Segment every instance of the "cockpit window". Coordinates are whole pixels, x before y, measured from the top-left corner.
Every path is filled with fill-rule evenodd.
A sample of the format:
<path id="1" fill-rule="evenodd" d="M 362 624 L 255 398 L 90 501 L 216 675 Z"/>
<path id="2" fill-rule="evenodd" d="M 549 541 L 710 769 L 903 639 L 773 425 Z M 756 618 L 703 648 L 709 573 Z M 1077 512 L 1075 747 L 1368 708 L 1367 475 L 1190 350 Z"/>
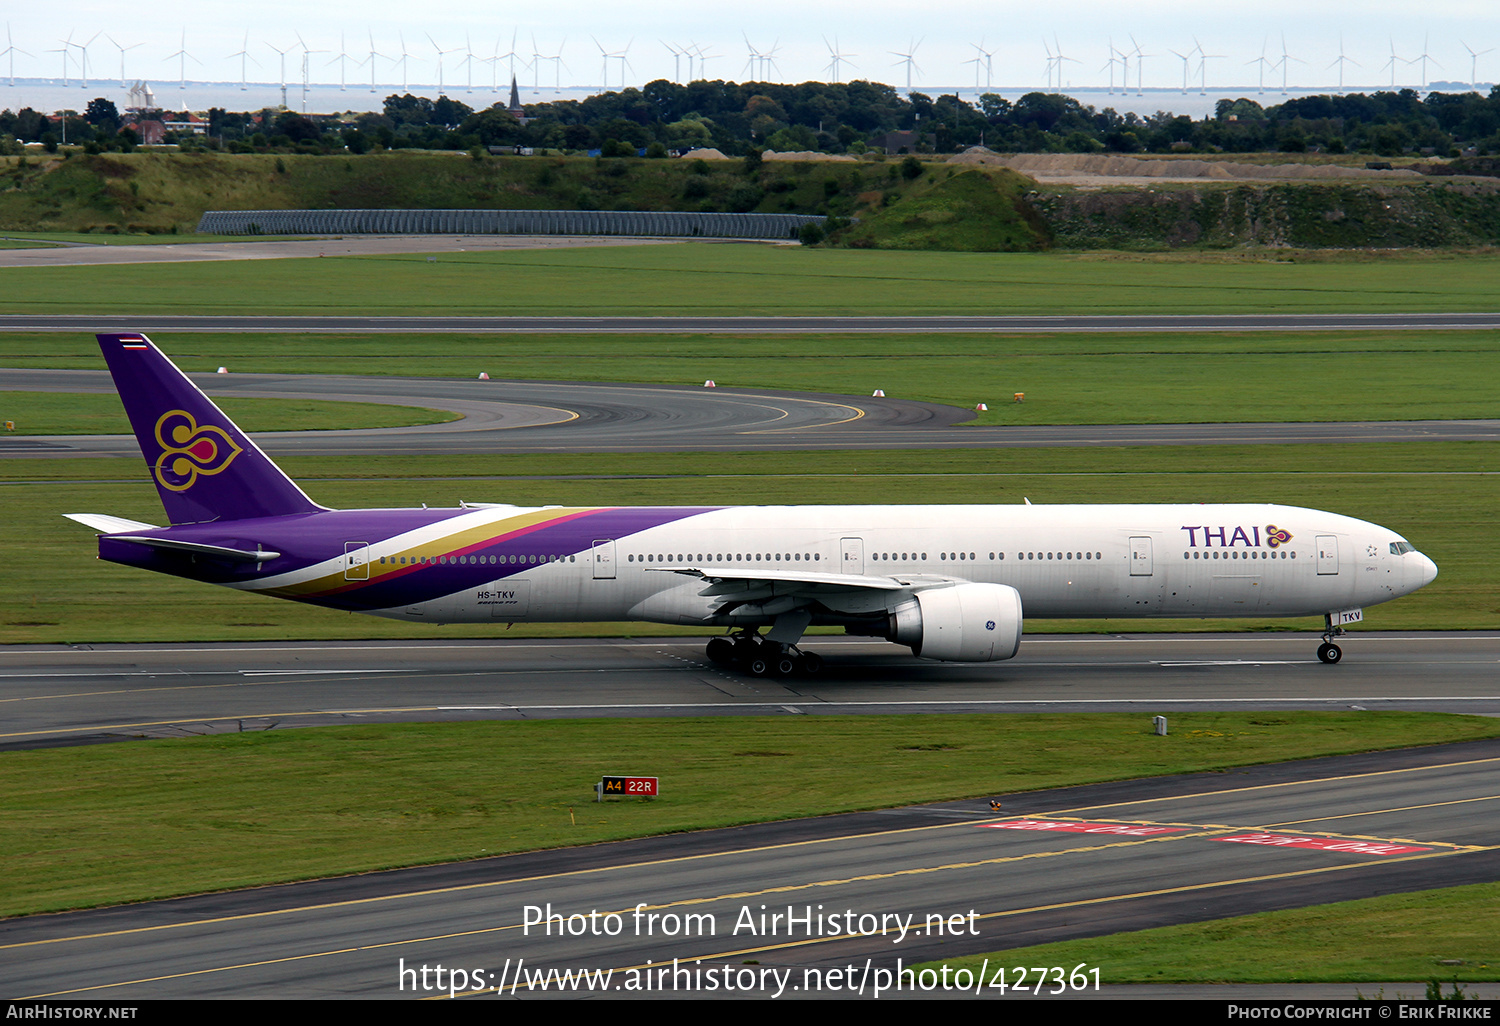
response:
<path id="1" fill-rule="evenodd" d="M 1416 551 L 1415 546 L 1405 541 L 1391 542 L 1389 548 L 1391 554 L 1400 555 Z"/>

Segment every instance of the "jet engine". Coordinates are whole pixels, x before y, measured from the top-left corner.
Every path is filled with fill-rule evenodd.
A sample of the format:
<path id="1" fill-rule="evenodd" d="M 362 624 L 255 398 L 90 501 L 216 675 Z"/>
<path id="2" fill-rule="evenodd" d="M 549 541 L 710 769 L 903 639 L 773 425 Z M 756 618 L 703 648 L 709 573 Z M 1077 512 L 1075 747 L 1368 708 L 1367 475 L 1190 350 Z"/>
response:
<path id="1" fill-rule="evenodd" d="M 1004 585 L 971 583 L 920 591 L 890 611 L 888 634 L 890 640 L 910 647 L 916 656 L 945 661 L 984 662 L 1010 659 L 1017 654 L 1022 631 L 1023 617 L 1020 596 L 1016 589 Z"/>

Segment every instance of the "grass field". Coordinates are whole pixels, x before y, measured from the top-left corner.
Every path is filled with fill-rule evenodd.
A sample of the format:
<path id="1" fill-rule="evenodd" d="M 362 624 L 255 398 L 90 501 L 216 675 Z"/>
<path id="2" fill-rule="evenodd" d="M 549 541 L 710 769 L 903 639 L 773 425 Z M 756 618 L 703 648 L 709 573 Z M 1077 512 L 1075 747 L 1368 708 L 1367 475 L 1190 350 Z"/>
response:
<path id="1" fill-rule="evenodd" d="M 959 335 L 523 335 L 493 334 L 333 335 L 178 333 L 152 335 L 178 365 L 191 372 L 212 372 L 218 365 L 248 373 L 348 373 L 476 378 L 481 370 L 496 378 L 654 383 L 697 386 L 712 378 L 722 387 L 787 389 L 859 396 L 881 387 L 887 395 L 968 407 L 988 403 L 974 424 L 1178 423 L 1500 418 L 1500 331 L 1401 331 L 1397 332 Z M 98 345 L 88 334 L 0 334 L 0 366 L 103 369 Z M 1026 393 L 1022 405 L 1011 401 L 1015 392 Z"/>
<path id="2" fill-rule="evenodd" d="M 241 428 L 249 432 L 304 430 L 338 430 L 395 427 L 445 422 L 459 418 L 452 412 L 381 404 L 334 402 L 316 400 L 242 399 L 222 399 L 220 406 Z M 0 421 L 14 422 L 16 428 L 5 435 L 126 434 L 131 430 L 118 396 L 100 394 L 0 391 Z"/>
<path id="3" fill-rule="evenodd" d="M 1424 713 L 1279 713 L 1273 725 L 1254 713 L 1178 714 L 1169 737 L 1155 737 L 1145 709 L 1140 714 L 559 720 L 337 727 L 0 754 L 0 915 L 83 906 L 727 825 L 1168 773 L 1214 770 L 1270 761 L 1495 736 L 1500 720 Z M 661 798 L 593 805 L 590 787 L 603 771 L 648 766 L 663 780 Z M 744 773 L 747 761 L 769 772 Z"/>
<path id="4" fill-rule="evenodd" d="M 318 458 L 286 458 L 283 466 L 318 502 L 337 507 L 456 505 L 459 500 L 572 505 L 697 504 L 762 503 L 1054 503 L 1270 501 L 1326 509 L 1374 521 L 1403 534 L 1440 565 L 1439 580 L 1418 593 L 1367 612 L 1365 629 L 1492 629 L 1500 625 L 1500 573 L 1496 572 L 1493 519 L 1499 473 L 1493 447 L 1480 443 L 1412 443 L 1386 446 L 1186 447 L 1093 450 L 694 454 Z M 161 524 L 161 506 L 138 461 L 125 459 L 0 460 L 0 497 L 12 528 L 0 537 L 0 565 L 6 566 L 7 603 L 0 615 L 0 642 L 169 641 L 274 638 L 431 638 L 494 635 L 499 628 L 414 625 L 282 602 L 100 562 L 92 534 L 59 514 L 96 511 Z M 1315 629 L 1309 621 L 1031 621 L 1026 630 Z M 506 636 L 567 633 L 643 635 L 670 632 L 651 624 L 517 627 Z"/>
<path id="5" fill-rule="evenodd" d="M 1440 981 L 1446 995 L 1454 982 L 1500 981 L 1500 884 L 1489 883 L 1365 899 L 1002 951 L 929 965 L 978 971 L 987 956 L 991 967 L 1097 965 L 1104 984 L 1187 983 L 1272 983 Z M 1372 1000 L 1377 992 L 1367 987 L 1362 996 Z M 1404 994 L 1409 998 L 1422 998 L 1421 990 Z"/>
<path id="6" fill-rule="evenodd" d="M 1289 255 L 1263 261 L 1099 259 L 1090 256 L 822 250 L 783 246 L 688 243 L 678 245 L 445 254 L 434 263 L 421 254 L 179 264 L 0 268 L 0 313 L 88 313 L 532 315 L 680 314 L 718 315 L 1203 313 L 1492 311 L 1500 308 L 1500 294 L 1494 287 L 1500 255 L 1452 253 L 1335 259 Z"/>

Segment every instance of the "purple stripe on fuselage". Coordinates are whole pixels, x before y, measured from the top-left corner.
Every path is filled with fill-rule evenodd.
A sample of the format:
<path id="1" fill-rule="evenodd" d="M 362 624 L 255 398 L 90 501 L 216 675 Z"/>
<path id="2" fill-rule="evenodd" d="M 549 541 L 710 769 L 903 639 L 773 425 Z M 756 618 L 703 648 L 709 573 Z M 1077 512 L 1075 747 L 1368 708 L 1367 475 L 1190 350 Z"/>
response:
<path id="1" fill-rule="evenodd" d="M 372 565 L 372 580 L 318 595 L 299 596 L 302 600 L 341 609 L 364 610 L 388 608 L 431 600 L 537 569 L 546 562 L 520 562 L 531 557 L 570 556 L 590 552 L 595 541 L 624 539 L 634 534 L 716 509 L 712 507 L 631 507 L 598 509 L 563 515 L 559 518 L 480 542 L 450 549 L 432 546 L 435 555 L 480 558 L 497 557 L 497 563 L 426 563 L 404 568 L 406 573 L 380 575 L 381 564 Z"/>
<path id="2" fill-rule="evenodd" d="M 532 569 L 541 564 L 510 562 L 510 557 L 559 556 L 588 552 L 596 540 L 621 540 L 643 531 L 713 510 L 719 507 L 622 507 L 560 513 L 555 519 L 507 531 L 503 520 L 490 526 L 495 536 L 458 545 L 455 539 L 438 538 L 412 547 L 427 557 L 486 557 L 486 563 L 423 563 L 398 567 L 395 573 L 376 559 L 370 567 L 372 580 L 342 582 L 329 592 L 291 597 L 317 604 L 351 610 L 378 609 L 423 602 Z M 232 563 L 100 537 L 100 556 L 106 560 L 213 583 L 251 583 L 343 557 L 346 542 L 363 542 L 378 547 L 399 535 L 476 513 L 467 509 L 379 509 L 326 512 L 129 532 L 134 535 L 155 536 L 246 550 L 271 550 L 281 555 L 262 564 Z"/>

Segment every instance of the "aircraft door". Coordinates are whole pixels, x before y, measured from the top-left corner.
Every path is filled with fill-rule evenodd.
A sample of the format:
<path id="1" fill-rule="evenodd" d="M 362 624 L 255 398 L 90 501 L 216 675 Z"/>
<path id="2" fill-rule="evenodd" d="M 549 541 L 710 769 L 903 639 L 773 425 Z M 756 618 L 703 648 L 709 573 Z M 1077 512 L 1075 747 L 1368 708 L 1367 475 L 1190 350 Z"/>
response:
<path id="1" fill-rule="evenodd" d="M 616 578 L 615 563 L 615 541 L 611 539 L 593 540 L 591 557 L 592 563 L 592 577 L 596 580 L 612 580 Z"/>
<path id="2" fill-rule="evenodd" d="M 369 546 L 367 542 L 359 541 L 350 541 L 345 543 L 344 566 L 344 579 L 352 581 L 364 581 L 369 579 Z"/>
<path id="3" fill-rule="evenodd" d="M 1153 576 L 1153 558 L 1152 539 L 1148 537 L 1131 537 L 1130 542 L 1131 551 L 1130 564 L 1130 576 Z"/>
<path id="4" fill-rule="evenodd" d="M 1322 535 L 1316 537 L 1317 559 L 1317 575 L 1337 575 L 1339 571 L 1339 561 L 1338 540 L 1336 536 Z"/>
<path id="5" fill-rule="evenodd" d="M 842 558 L 840 573 L 864 575 L 865 571 L 865 561 L 862 538 L 842 538 L 841 543 Z"/>

